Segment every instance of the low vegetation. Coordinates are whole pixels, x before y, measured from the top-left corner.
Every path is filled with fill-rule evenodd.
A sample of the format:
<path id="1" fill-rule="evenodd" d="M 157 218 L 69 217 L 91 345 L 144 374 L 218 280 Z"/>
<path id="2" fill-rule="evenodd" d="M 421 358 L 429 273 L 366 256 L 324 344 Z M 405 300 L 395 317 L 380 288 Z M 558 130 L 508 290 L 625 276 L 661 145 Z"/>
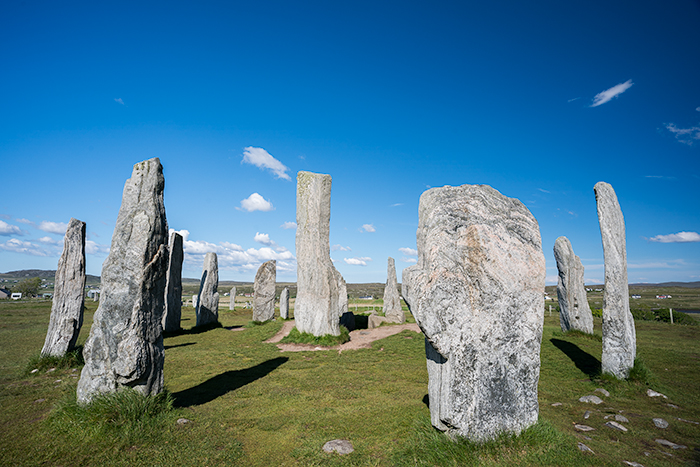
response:
<path id="1" fill-rule="evenodd" d="M 290 333 L 280 341 L 284 343 L 309 344 L 324 347 L 330 347 L 342 344 L 350 340 L 348 329 L 344 326 L 340 325 L 340 334 L 336 336 L 328 334 L 321 336 L 316 336 L 310 333 L 301 332 L 295 327 L 291 329 Z"/>

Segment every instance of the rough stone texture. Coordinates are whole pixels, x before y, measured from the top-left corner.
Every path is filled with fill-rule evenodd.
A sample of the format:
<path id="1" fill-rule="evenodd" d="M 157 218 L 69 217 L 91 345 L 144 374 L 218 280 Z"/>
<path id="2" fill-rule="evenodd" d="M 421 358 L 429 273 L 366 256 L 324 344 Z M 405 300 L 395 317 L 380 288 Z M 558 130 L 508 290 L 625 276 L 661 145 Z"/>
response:
<path id="1" fill-rule="evenodd" d="M 276 271 L 276 260 L 271 260 L 262 264 L 259 268 L 256 274 L 254 284 L 253 315 L 253 321 L 260 322 L 265 322 L 274 319 L 275 297 Z"/>
<path id="2" fill-rule="evenodd" d="M 558 300 L 560 307 L 560 323 L 562 331 L 576 330 L 593 335 L 593 317 L 587 299 L 584 282 L 584 269 L 579 257 L 574 254 L 570 241 L 566 237 L 562 236 L 556 239 L 554 247 L 554 253 L 559 275 L 557 289 Z"/>
<path id="3" fill-rule="evenodd" d="M 230 299 L 229 310 L 234 310 L 235 308 L 236 286 L 235 288 L 235 286 L 231 288 L 230 293 Z"/>
<path id="4" fill-rule="evenodd" d="M 173 332 L 181 329 L 182 279 L 182 265 L 184 257 L 182 236 L 176 232 L 172 232 L 170 236 L 169 247 L 169 259 L 166 277 L 165 306 L 162 321 L 163 332 Z"/>
<path id="5" fill-rule="evenodd" d="M 489 186 L 465 185 L 430 189 L 421 196 L 419 206 L 419 226 L 417 231 L 418 263 L 403 272 L 402 293 L 425 336 L 431 420 L 435 427 L 477 441 L 492 439 L 502 432 L 517 433 L 537 422 L 539 408 L 537 397 L 544 302 L 545 264 L 538 224 L 532 215 L 520 201 L 505 197 Z"/>
<path id="6" fill-rule="evenodd" d="M 297 176 L 297 221 L 296 244 L 297 266 L 297 294 L 294 313 L 297 331 L 310 333 L 316 336 L 340 334 L 339 319 L 347 308 L 347 293 L 342 291 L 344 282 L 341 274 L 336 270 L 331 261 L 329 239 L 331 180 L 329 175 L 300 171 Z"/>
<path id="7" fill-rule="evenodd" d="M 216 323 L 218 320 L 218 306 L 219 302 L 218 283 L 218 262 L 216 253 L 210 252 L 205 255 L 203 266 L 203 272 L 200 284 L 199 296 L 197 296 L 196 311 L 196 326 L 205 325 L 211 323 Z"/>
<path id="8" fill-rule="evenodd" d="M 102 267 L 101 280 L 102 294 L 83 353 L 85 362 L 77 388 L 78 403 L 87 403 L 97 394 L 111 392 L 123 386 L 131 387 L 145 395 L 160 393 L 163 388 L 163 371 L 164 353 L 161 322 L 164 305 L 166 274 L 168 259 L 168 230 L 163 199 L 164 179 L 159 158 L 154 158 L 134 165 L 132 177 L 126 181 L 121 205 L 112 239 L 110 252 Z"/>
<path id="9" fill-rule="evenodd" d="M 668 399 L 666 398 L 668 397 L 663 394 L 658 392 L 651 389 L 647 389 L 646 394 L 650 397 L 661 397 L 665 399 Z"/>
<path id="10" fill-rule="evenodd" d="M 74 349 L 83 322 L 84 292 L 86 281 L 85 245 L 86 223 L 71 217 L 64 238 L 64 245 L 62 254 L 59 260 L 55 276 L 55 285 L 49 326 L 41 355 L 59 357 Z"/>
<path id="11" fill-rule="evenodd" d="M 652 420 L 654 424 L 657 428 L 665 429 L 668 428 L 669 424 L 667 421 L 661 418 L 653 418 Z"/>
<path id="12" fill-rule="evenodd" d="M 289 290 L 286 286 L 282 291 L 280 295 L 280 300 L 279 304 L 280 316 L 283 319 L 289 319 Z"/>
<path id="13" fill-rule="evenodd" d="M 596 199 L 598 216 L 604 252 L 605 274 L 605 283 L 603 300 L 602 351 L 601 365 L 603 373 L 609 373 L 620 379 L 627 378 L 636 358 L 636 334 L 634 322 L 629 306 L 625 227 L 623 215 L 616 195 L 611 185 L 599 181 L 594 188 Z"/>
<path id="14" fill-rule="evenodd" d="M 405 316 L 401 307 L 400 298 L 398 290 L 398 286 L 396 276 L 395 263 L 393 258 L 389 257 L 387 264 L 387 279 L 384 291 L 383 299 L 384 313 L 385 317 L 391 322 L 401 323 L 405 322 Z"/>
<path id="15" fill-rule="evenodd" d="M 628 432 L 627 428 L 620 424 L 614 421 L 608 421 L 603 425 L 612 428 L 619 431 Z"/>
<path id="16" fill-rule="evenodd" d="M 593 395 L 589 395 L 587 396 L 583 396 L 579 398 L 579 402 L 588 403 L 592 403 L 596 405 L 600 404 L 604 401 L 597 396 Z"/>
<path id="17" fill-rule="evenodd" d="M 610 397 L 610 393 L 606 390 L 603 388 L 598 388 L 594 390 L 594 392 L 598 392 L 602 394 L 606 397 Z"/>
<path id="18" fill-rule="evenodd" d="M 352 443 L 346 440 L 335 439 L 324 444 L 323 449 L 326 453 L 336 452 L 341 455 L 345 455 L 354 452 L 354 449 Z"/>

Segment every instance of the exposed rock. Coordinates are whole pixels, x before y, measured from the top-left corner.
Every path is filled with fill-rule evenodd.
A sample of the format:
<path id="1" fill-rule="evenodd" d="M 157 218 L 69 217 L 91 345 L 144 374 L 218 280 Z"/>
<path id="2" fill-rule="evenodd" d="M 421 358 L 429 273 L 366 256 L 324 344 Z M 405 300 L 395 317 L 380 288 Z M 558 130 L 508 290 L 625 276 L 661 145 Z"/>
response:
<path id="1" fill-rule="evenodd" d="M 275 300 L 276 268 L 276 260 L 271 260 L 262 264 L 259 268 L 256 274 L 254 284 L 253 315 L 253 321 L 260 322 L 270 321 L 274 318 Z"/>
<path id="2" fill-rule="evenodd" d="M 297 220 L 296 243 L 297 267 L 297 294 L 294 311 L 296 327 L 301 332 L 307 332 L 316 336 L 340 334 L 339 319 L 343 312 L 343 295 L 347 305 L 347 293 L 343 294 L 342 286 L 344 282 L 341 274 L 336 270 L 331 261 L 329 239 L 331 176 L 301 171 L 297 175 Z"/>
<path id="3" fill-rule="evenodd" d="M 558 407 L 563 405 L 562 403 L 558 402 L 556 403 L 552 403 L 551 406 L 554 407 Z"/>
<path id="4" fill-rule="evenodd" d="M 700 422 L 688 420 L 680 418 L 677 418 L 678 421 L 680 421 L 693 424 L 700 425 Z"/>
<path id="5" fill-rule="evenodd" d="M 593 431 L 596 429 L 594 428 L 586 425 L 580 424 L 574 424 L 574 428 L 578 431 L 589 432 L 589 431 Z"/>
<path id="6" fill-rule="evenodd" d="M 688 447 L 684 445 L 680 445 L 664 439 L 656 439 L 655 442 L 659 444 L 664 446 L 669 447 L 675 450 L 680 449 L 685 449 Z"/>
<path id="7" fill-rule="evenodd" d="M 588 419 L 590 417 L 591 413 L 591 411 L 587 411 L 589 410 L 585 411 L 583 417 L 584 419 Z"/>
<path id="8" fill-rule="evenodd" d="M 405 316 L 401 306 L 396 275 L 395 262 L 393 258 L 389 257 L 387 267 L 387 279 L 384 291 L 383 299 L 384 315 L 390 322 L 401 323 L 405 322 Z"/>
<path id="9" fill-rule="evenodd" d="M 611 185 L 599 181 L 594 188 L 596 199 L 598 216 L 604 252 L 605 274 L 605 283 L 603 300 L 602 351 L 601 365 L 603 373 L 609 373 L 620 379 L 627 378 L 636 358 L 636 332 L 633 318 L 629 306 L 625 227 L 623 215 L 616 195 Z"/>
<path id="10" fill-rule="evenodd" d="M 666 406 L 676 409 L 680 408 L 678 407 L 680 406 L 674 405 L 676 404 L 667 403 Z"/>
<path id="11" fill-rule="evenodd" d="M 629 423 L 629 421 L 625 416 L 618 414 L 616 414 L 614 418 L 615 418 L 615 421 L 623 423 Z"/>
<path id="12" fill-rule="evenodd" d="M 203 266 L 203 271 L 200 286 L 199 295 L 197 296 L 196 311 L 196 326 L 199 326 L 218 322 L 218 307 L 219 303 L 218 282 L 218 259 L 216 253 L 210 252 L 205 255 Z"/>
<path id="13" fill-rule="evenodd" d="M 166 277 L 165 307 L 162 322 L 163 332 L 173 332 L 181 329 L 182 279 L 182 265 L 184 257 L 182 236 L 176 232 L 172 232 L 170 236 L 169 245 L 169 259 Z"/>
<path id="14" fill-rule="evenodd" d="M 661 418 L 653 418 L 652 420 L 655 426 L 658 428 L 664 429 L 668 427 L 669 425 L 669 423 L 665 420 Z"/>
<path id="15" fill-rule="evenodd" d="M 647 389 L 646 394 L 650 397 L 661 397 L 665 399 L 668 399 L 666 398 L 668 397 L 663 394 L 658 392 L 651 389 Z"/>
<path id="16" fill-rule="evenodd" d="M 627 428 L 620 424 L 614 421 L 609 421 L 604 424 L 604 425 L 611 428 L 615 429 L 619 431 L 628 432 Z"/>
<path id="17" fill-rule="evenodd" d="M 623 461 L 623 463 L 629 466 L 634 467 L 644 467 L 643 465 L 636 462 L 628 461 Z"/>
<path id="18" fill-rule="evenodd" d="M 235 308 L 236 286 L 235 288 L 235 286 L 231 288 L 230 293 L 230 299 L 229 310 L 234 310 Z"/>
<path id="19" fill-rule="evenodd" d="M 63 251 L 56 270 L 54 292 L 49 325 L 41 355 L 61 357 L 74 349 L 83 322 L 84 292 L 86 282 L 85 255 L 85 243 L 86 223 L 71 217 L 64 238 Z"/>
<path id="20" fill-rule="evenodd" d="M 574 254 L 570 241 L 566 237 L 562 236 L 556 239 L 554 247 L 554 253 L 559 275 L 557 289 L 558 302 L 560 307 L 560 324 L 562 331 L 576 330 L 593 335 L 593 317 L 587 299 L 584 283 L 584 270 L 579 257 Z"/>
<path id="21" fill-rule="evenodd" d="M 600 404 L 604 401 L 598 397 L 594 395 L 589 395 L 587 396 L 583 396 L 579 398 L 579 402 L 590 403 L 596 404 L 596 405 Z"/>
<path id="22" fill-rule="evenodd" d="M 280 295 L 280 305 L 279 303 L 280 317 L 283 319 L 289 319 L 289 290 L 286 286 L 282 291 Z"/>
<path id="23" fill-rule="evenodd" d="M 334 451 L 341 455 L 351 454 L 354 450 L 352 443 L 346 440 L 335 439 L 324 444 L 323 449 L 325 452 L 330 453 Z"/>
<path id="24" fill-rule="evenodd" d="M 502 432 L 518 433 L 538 421 L 537 385 L 540 365 L 540 345 L 543 321 L 545 264 L 538 224 L 532 215 L 520 201 L 504 196 L 489 186 L 464 185 L 430 189 L 421 195 L 419 207 L 419 225 L 417 233 L 418 263 L 403 272 L 402 293 L 413 315 L 426 337 L 426 344 L 431 420 L 436 428 L 476 441 L 492 439 Z"/>
<path id="25" fill-rule="evenodd" d="M 587 452 L 593 454 L 595 454 L 594 451 L 584 444 L 585 443 L 578 442 L 578 446 L 579 450 L 585 453 Z"/>
<path id="26" fill-rule="evenodd" d="M 179 425 L 184 425 L 192 422 L 191 421 L 191 420 L 184 418 L 180 418 L 175 422 Z"/>
<path id="27" fill-rule="evenodd" d="M 123 386 L 130 387 L 145 395 L 161 393 L 163 386 L 163 369 L 164 353 L 161 321 L 164 305 L 166 274 L 168 259 L 168 230 L 163 199 L 164 180 L 160 161 L 155 158 L 135 164 L 131 178 L 126 181 L 121 205 L 112 239 L 110 252 L 102 267 L 101 280 L 102 297 L 93 318 L 93 324 L 83 351 L 85 362 L 77 388 L 78 403 L 88 403 L 96 394 L 112 392 Z"/>
<path id="28" fill-rule="evenodd" d="M 602 394 L 606 397 L 610 397 L 610 393 L 606 390 L 603 388 L 598 388 L 594 390 L 594 392 L 598 392 Z"/>

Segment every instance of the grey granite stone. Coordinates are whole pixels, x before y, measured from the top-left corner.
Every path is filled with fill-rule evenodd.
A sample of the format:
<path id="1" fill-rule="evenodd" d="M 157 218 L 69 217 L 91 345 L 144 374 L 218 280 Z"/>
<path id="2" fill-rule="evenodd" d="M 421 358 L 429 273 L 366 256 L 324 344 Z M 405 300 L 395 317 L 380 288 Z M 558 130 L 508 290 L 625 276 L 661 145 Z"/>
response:
<path id="1" fill-rule="evenodd" d="M 235 286 L 231 288 L 230 293 L 230 299 L 229 310 L 234 310 L 235 308 L 236 286 L 235 288 Z"/>
<path id="2" fill-rule="evenodd" d="M 275 300 L 276 268 L 276 260 L 271 260 L 262 264 L 257 271 L 254 282 L 253 317 L 253 321 L 260 322 L 270 321 L 274 318 Z"/>
<path id="3" fill-rule="evenodd" d="M 574 254 L 570 241 L 563 236 L 556 239 L 554 247 L 554 253 L 559 275 L 557 289 L 558 302 L 560 307 L 560 323 L 562 331 L 576 330 L 590 334 L 593 334 L 593 317 L 588 302 L 584 282 L 584 270 L 579 257 Z"/>
<path id="4" fill-rule="evenodd" d="M 182 294 L 182 265 L 184 257 L 182 236 L 176 232 L 172 232 L 170 236 L 169 247 L 169 259 L 166 277 L 165 306 L 162 322 L 163 332 L 172 332 L 180 330 Z"/>
<path id="5" fill-rule="evenodd" d="M 280 295 L 280 300 L 279 304 L 280 316 L 283 319 L 289 319 L 289 290 L 286 286 L 282 291 Z"/>
<path id="6" fill-rule="evenodd" d="M 219 303 L 218 282 L 218 259 L 216 253 L 210 252 L 205 255 L 203 266 L 203 271 L 200 283 L 200 288 L 196 306 L 196 325 L 199 326 L 218 322 L 218 307 Z"/>

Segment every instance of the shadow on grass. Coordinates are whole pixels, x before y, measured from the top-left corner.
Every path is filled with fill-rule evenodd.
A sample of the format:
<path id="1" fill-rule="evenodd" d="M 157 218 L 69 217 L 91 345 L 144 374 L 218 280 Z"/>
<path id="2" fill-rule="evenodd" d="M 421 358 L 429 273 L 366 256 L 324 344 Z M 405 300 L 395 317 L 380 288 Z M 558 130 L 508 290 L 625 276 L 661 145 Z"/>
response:
<path id="1" fill-rule="evenodd" d="M 175 407 L 187 407 L 204 404 L 224 395 L 229 392 L 237 389 L 255 381 L 267 375 L 289 360 L 289 357 L 277 357 L 246 369 L 228 371 L 213 377 L 196 386 L 173 394 Z"/>
<path id="2" fill-rule="evenodd" d="M 220 328 L 224 326 L 219 322 L 215 322 L 193 327 L 189 329 L 181 329 L 177 331 L 163 332 L 163 337 L 173 337 L 185 335 L 194 335 L 203 333 L 213 329 Z"/>
<path id="3" fill-rule="evenodd" d="M 245 326 L 241 325 L 234 325 L 232 326 L 226 326 L 223 328 L 230 331 L 232 330 L 236 330 L 245 328 Z"/>
<path id="4" fill-rule="evenodd" d="M 576 367 L 591 378 L 594 378 L 600 375 L 601 371 L 601 362 L 596 358 L 581 349 L 575 344 L 562 340 L 553 338 L 549 340 L 558 348 L 573 361 Z"/>
<path id="5" fill-rule="evenodd" d="M 175 348 L 188 346 L 197 344 L 193 342 L 189 342 L 191 343 L 185 343 L 173 345 L 167 346 L 169 345 L 164 345 L 164 350 Z"/>

